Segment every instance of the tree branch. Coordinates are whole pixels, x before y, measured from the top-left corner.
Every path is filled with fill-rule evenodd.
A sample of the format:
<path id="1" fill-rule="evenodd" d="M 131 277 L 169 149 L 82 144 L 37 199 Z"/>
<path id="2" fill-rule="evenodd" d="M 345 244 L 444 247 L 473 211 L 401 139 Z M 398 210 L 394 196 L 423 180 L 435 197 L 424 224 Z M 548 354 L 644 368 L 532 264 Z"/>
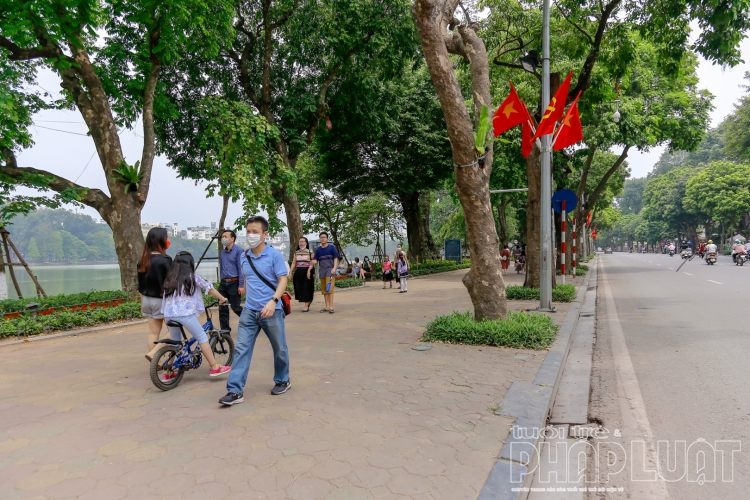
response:
<path id="1" fill-rule="evenodd" d="M 356 48 L 352 48 L 346 53 L 342 59 L 331 67 L 326 76 L 319 91 L 318 100 L 318 107 L 315 114 L 311 120 L 308 127 L 306 140 L 307 146 L 311 144 L 314 138 L 317 129 L 321 120 L 328 108 L 328 104 L 326 101 L 326 94 L 328 89 L 343 66 L 356 52 Z M 365 37 L 361 43 L 368 44 L 375 32 L 371 31 Z"/>
<path id="2" fill-rule="evenodd" d="M 578 199 L 580 200 L 584 192 L 587 181 L 588 174 L 594 157 L 598 146 L 592 146 L 590 149 L 579 184 L 576 194 Z"/>
<path id="3" fill-rule="evenodd" d="M 10 53 L 9 60 L 20 61 L 42 58 L 53 58 L 61 56 L 66 57 L 57 46 L 49 46 L 41 48 L 22 48 L 20 47 L 4 36 L 0 36 L 0 47 L 7 49 Z"/>
<path id="4" fill-rule="evenodd" d="M 0 174 L 4 175 L 14 180 L 22 182 L 26 180 L 28 175 L 44 176 L 52 179 L 47 186 L 52 190 L 59 193 L 63 193 L 65 191 L 74 190 L 80 193 L 85 193 L 78 201 L 95 209 L 101 213 L 107 213 L 111 200 L 102 190 L 86 188 L 52 173 L 30 167 L 18 167 L 15 155 L 11 149 L 7 148 L 2 148 L 2 154 L 5 161 L 0 167 Z"/>
<path id="5" fill-rule="evenodd" d="M 598 58 L 601 46 L 608 22 L 610 17 L 622 0 L 610 0 L 602 9 L 594 39 L 590 50 L 574 88 L 571 88 L 568 95 L 566 104 L 571 103 L 579 93 L 584 91 L 589 87 L 592 76 L 595 63 Z"/>
<path id="6" fill-rule="evenodd" d="M 607 183 L 611 177 L 620 167 L 627 157 L 630 145 L 626 145 L 621 154 L 612 166 L 600 181 L 596 189 L 588 198 L 586 205 L 588 207 L 592 207 L 596 202 L 606 186 Z"/>
<path id="7" fill-rule="evenodd" d="M 592 45 L 594 44 L 594 38 L 586 31 L 577 24 L 570 19 L 565 13 L 559 3 L 555 0 L 555 5 L 562 16 L 569 24 L 575 28 L 587 38 Z"/>
<path id="8" fill-rule="evenodd" d="M 146 201 L 150 185 L 150 181 L 155 153 L 154 110 L 154 100 L 156 87 L 160 77 L 162 64 L 161 59 L 153 53 L 153 49 L 158 45 L 160 38 L 159 22 L 157 21 L 157 26 L 149 37 L 151 68 L 149 72 L 143 94 L 143 112 L 142 116 L 143 126 L 144 141 L 140 167 L 141 177 L 137 194 L 138 202 L 142 207 Z"/>

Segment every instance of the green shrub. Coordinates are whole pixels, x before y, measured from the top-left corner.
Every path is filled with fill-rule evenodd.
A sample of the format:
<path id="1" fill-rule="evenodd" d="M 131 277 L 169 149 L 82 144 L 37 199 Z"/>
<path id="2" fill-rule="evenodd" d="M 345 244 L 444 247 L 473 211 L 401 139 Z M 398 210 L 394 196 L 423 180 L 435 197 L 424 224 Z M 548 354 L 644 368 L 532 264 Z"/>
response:
<path id="1" fill-rule="evenodd" d="M 39 304 L 38 310 L 44 310 L 50 308 L 56 308 L 71 307 L 76 305 L 87 304 L 94 302 L 105 302 L 120 299 L 126 299 L 132 296 L 127 293 L 119 290 L 111 291 L 94 291 L 72 294 L 62 294 L 45 298 L 38 298 L 12 299 L 0 300 L 0 314 L 6 314 L 14 312 L 26 312 L 26 305 L 33 302 Z"/>
<path id="2" fill-rule="evenodd" d="M 47 315 L 25 316 L 0 322 L 0 338 L 22 334 L 29 335 L 62 330 L 67 330 L 87 326 L 91 326 L 117 320 L 136 318 L 141 317 L 141 303 L 137 301 L 132 301 L 115 306 L 103 308 L 99 308 L 83 311 L 70 312 L 66 311 Z"/>
<path id="3" fill-rule="evenodd" d="M 485 345 L 521 348 L 543 349 L 547 347 L 554 341 L 558 329 L 549 316 L 519 312 L 510 312 L 505 320 L 489 320 L 478 322 L 474 321 L 472 312 L 454 312 L 449 315 L 437 317 L 429 323 L 421 340 L 427 342 L 442 342 L 456 344 Z"/>
<path id="4" fill-rule="evenodd" d="M 584 264 L 578 264 L 577 267 L 577 269 L 580 269 L 584 271 L 584 272 L 588 271 L 589 267 L 588 265 Z"/>
<path id="5" fill-rule="evenodd" d="M 574 300 L 576 296 L 576 287 L 572 284 L 559 284 L 552 290 L 552 297 L 553 301 L 558 302 L 570 302 Z"/>
<path id="6" fill-rule="evenodd" d="M 596 253 L 592 253 L 588 255 L 587 260 L 591 260 L 595 258 L 596 257 Z"/>
<path id="7" fill-rule="evenodd" d="M 513 285 L 506 287 L 506 296 L 508 300 L 540 300 L 540 290 L 537 288 L 530 288 L 517 285 Z M 574 300 L 576 295 L 576 290 L 574 284 L 559 284 L 552 292 L 552 299 L 556 302 L 570 302 Z"/>
<path id="8" fill-rule="evenodd" d="M 529 288 L 518 285 L 512 285 L 506 287 L 506 296 L 508 300 L 539 300 L 540 296 L 540 292 L 538 288 Z"/>

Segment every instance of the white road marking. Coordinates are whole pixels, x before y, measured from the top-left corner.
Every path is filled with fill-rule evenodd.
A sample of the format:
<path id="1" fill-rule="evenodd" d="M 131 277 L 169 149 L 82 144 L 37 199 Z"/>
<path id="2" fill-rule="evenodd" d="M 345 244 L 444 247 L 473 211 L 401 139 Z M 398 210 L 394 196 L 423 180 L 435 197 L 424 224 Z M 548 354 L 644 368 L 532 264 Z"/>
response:
<path id="1" fill-rule="evenodd" d="M 724 284 L 723 283 L 712 280 L 707 280 L 707 281 L 717 284 L 722 285 L 720 284 Z"/>
<path id="2" fill-rule="evenodd" d="M 653 434 L 648 419 L 645 406 L 624 336 L 613 297 L 603 264 L 598 267 L 601 278 L 601 287 L 606 305 L 608 325 L 611 337 L 611 343 L 616 374 L 619 402 L 622 416 L 623 430 L 623 436 L 632 441 L 639 440 L 645 444 L 643 452 L 644 470 L 656 471 L 659 466 Z M 668 499 L 669 495 L 664 481 L 656 475 L 655 481 L 630 481 L 631 498 Z"/>
<path id="3" fill-rule="evenodd" d="M 668 267 L 668 269 L 672 270 L 675 268 Z"/>
<path id="4" fill-rule="evenodd" d="M 663 266 L 661 264 L 657 264 L 659 266 Z"/>
<path id="5" fill-rule="evenodd" d="M 693 275 L 690 273 L 684 272 L 684 274 L 691 276 Z"/>

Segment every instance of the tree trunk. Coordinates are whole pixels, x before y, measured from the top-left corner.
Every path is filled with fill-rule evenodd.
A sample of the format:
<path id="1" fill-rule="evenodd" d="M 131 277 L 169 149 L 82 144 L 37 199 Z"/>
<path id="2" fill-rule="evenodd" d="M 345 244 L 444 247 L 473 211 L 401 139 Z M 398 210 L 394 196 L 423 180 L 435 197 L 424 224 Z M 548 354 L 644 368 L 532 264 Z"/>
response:
<path id="1" fill-rule="evenodd" d="M 418 263 L 425 260 L 439 258 L 439 252 L 435 246 L 432 236 L 429 230 L 429 194 L 425 195 L 417 191 L 409 193 L 399 193 L 399 200 L 402 206 L 403 216 L 406 221 L 407 231 L 408 253 L 410 259 Z"/>
<path id="2" fill-rule="evenodd" d="M 285 191 L 283 197 L 283 203 L 286 215 L 290 242 L 297 242 L 304 234 L 299 201 L 296 194 L 290 194 Z M 288 263 L 291 264 L 293 258 L 294 252 L 290 251 L 289 254 Z"/>
<path id="3" fill-rule="evenodd" d="M 526 169 L 528 184 L 526 215 L 526 242 L 527 246 L 525 287 L 540 288 L 541 265 L 540 240 L 540 210 L 541 188 L 541 157 L 539 149 L 535 144 L 526 162 Z"/>
<path id="4" fill-rule="evenodd" d="M 423 244 L 423 260 L 434 259 L 440 259 L 440 255 L 439 250 L 435 244 L 430 228 L 430 222 L 432 198 L 432 195 L 429 191 L 421 194 L 419 203 L 420 209 L 420 217 L 422 226 Z"/>
<path id="5" fill-rule="evenodd" d="M 225 227 L 226 218 L 228 210 L 228 205 L 230 197 L 228 193 L 223 196 L 223 201 L 222 212 L 219 220 L 218 227 L 222 234 L 226 228 Z M 217 241 L 219 256 L 223 248 L 221 238 Z M 220 260 L 216 262 L 218 262 L 220 266 Z"/>
<path id="6" fill-rule="evenodd" d="M 136 205 L 134 197 L 128 194 L 116 194 L 112 199 L 112 205 L 105 210 L 99 211 L 112 230 L 121 276 L 121 284 L 123 291 L 135 293 L 138 285 L 137 274 L 137 269 L 144 245 L 144 238 L 141 230 L 140 207 Z"/>
<path id="7" fill-rule="evenodd" d="M 500 203 L 497 207 L 499 234 L 500 245 L 503 247 L 508 245 L 508 235 L 507 220 L 506 211 L 508 200 L 509 199 L 504 197 Z"/>
<path id="8" fill-rule="evenodd" d="M 444 114 L 453 154 L 453 163 L 464 167 L 455 167 L 456 187 L 465 215 L 468 242 L 472 264 L 469 272 L 462 279 L 470 295 L 474 309 L 474 316 L 477 321 L 505 318 L 507 310 L 505 288 L 501 273 L 497 233 L 494 227 L 493 209 L 490 202 L 489 183 L 492 161 L 492 144 L 488 146 L 483 164 L 478 164 L 472 122 L 450 58 L 448 45 L 453 53 L 462 54 L 470 63 L 472 94 L 474 105 L 474 123 L 478 124 L 482 105 L 491 107 L 488 57 L 484 44 L 477 34 L 479 26 L 458 26 L 455 32 L 449 34 L 447 27 L 459 2 L 454 0 L 441 3 L 439 9 L 435 0 L 415 0 L 412 11 L 418 30 L 426 62 Z"/>

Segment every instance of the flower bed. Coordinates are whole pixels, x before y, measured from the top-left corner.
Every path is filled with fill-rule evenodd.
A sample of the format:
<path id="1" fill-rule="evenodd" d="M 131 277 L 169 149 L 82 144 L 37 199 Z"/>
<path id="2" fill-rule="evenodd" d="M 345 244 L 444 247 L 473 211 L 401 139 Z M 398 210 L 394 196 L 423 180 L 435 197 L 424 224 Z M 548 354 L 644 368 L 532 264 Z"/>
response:
<path id="1" fill-rule="evenodd" d="M 23 314 L 27 314 L 27 310 L 26 306 L 30 303 L 38 303 L 38 314 L 50 313 L 62 310 L 70 310 L 87 309 L 101 305 L 108 305 L 106 306 L 118 305 L 132 296 L 125 292 L 118 290 L 113 291 L 95 291 L 73 294 L 62 294 L 45 298 L 8 299 L 0 301 L 0 314 L 6 315 L 6 320 L 9 316 L 17 317 Z"/>
<path id="2" fill-rule="evenodd" d="M 110 307 L 102 307 L 84 310 L 56 312 L 52 314 L 31 316 L 27 315 L 0 322 L 0 338 L 21 335 L 31 335 L 54 331 L 67 330 L 106 323 L 120 320 L 136 318 L 141 316 L 141 301 L 129 301 Z"/>

